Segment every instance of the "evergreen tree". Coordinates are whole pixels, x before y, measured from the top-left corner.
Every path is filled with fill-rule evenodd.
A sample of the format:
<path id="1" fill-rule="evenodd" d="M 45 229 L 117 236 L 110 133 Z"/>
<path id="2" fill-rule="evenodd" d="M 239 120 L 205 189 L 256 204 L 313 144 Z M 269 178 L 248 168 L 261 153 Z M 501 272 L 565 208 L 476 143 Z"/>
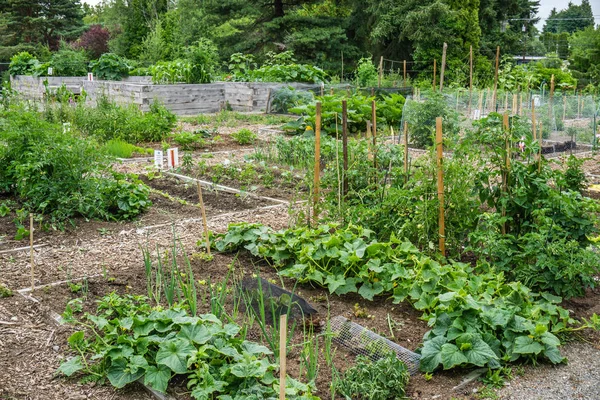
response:
<path id="1" fill-rule="evenodd" d="M 567 8 L 557 12 L 553 9 L 543 29 L 543 32 L 560 33 L 565 32 L 572 33 L 578 30 L 582 30 L 588 27 L 594 27 L 594 21 L 592 9 L 589 0 L 582 0 L 581 5 L 575 5 L 569 1 Z"/>

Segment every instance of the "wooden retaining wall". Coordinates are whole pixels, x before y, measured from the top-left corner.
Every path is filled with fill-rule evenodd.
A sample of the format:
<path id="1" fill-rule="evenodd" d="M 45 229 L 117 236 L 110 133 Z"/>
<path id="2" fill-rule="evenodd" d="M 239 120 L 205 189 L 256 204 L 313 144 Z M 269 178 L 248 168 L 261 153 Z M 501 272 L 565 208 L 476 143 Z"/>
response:
<path id="1" fill-rule="evenodd" d="M 148 111 L 153 102 L 158 101 L 177 115 L 192 115 L 217 112 L 229 106 L 233 111 L 254 112 L 265 111 L 269 95 L 269 90 L 273 91 L 286 86 L 291 86 L 298 89 L 306 89 L 316 86 L 311 84 L 293 83 L 231 82 L 220 82 L 209 84 L 189 84 L 155 85 L 151 83 L 149 77 L 132 77 L 126 78 L 122 81 L 106 81 L 102 80 L 88 81 L 86 77 L 45 77 L 17 76 L 11 78 L 12 88 L 18 92 L 24 99 L 38 101 L 44 100 L 45 94 L 44 80 L 48 80 L 49 89 L 55 89 L 64 84 L 75 94 L 80 94 L 82 89 L 86 91 L 88 104 L 95 105 L 101 96 L 106 96 L 111 100 L 120 104 L 134 104 L 144 111 Z"/>

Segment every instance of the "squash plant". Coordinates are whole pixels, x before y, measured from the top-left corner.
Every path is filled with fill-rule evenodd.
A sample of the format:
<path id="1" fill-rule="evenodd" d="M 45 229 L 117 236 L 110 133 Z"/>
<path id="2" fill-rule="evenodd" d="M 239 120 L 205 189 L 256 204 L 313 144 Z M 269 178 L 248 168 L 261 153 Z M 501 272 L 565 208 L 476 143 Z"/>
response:
<path id="1" fill-rule="evenodd" d="M 71 311 L 63 314 L 69 321 L 80 325 L 93 334 L 87 339 L 85 331 L 77 331 L 69 337 L 68 344 L 78 354 L 62 364 L 59 369 L 67 377 L 79 372 L 96 381 L 105 378 L 116 388 L 121 388 L 140 379 L 147 385 L 164 394 L 172 378 L 179 374 L 187 377 L 187 386 L 193 399 L 207 400 L 215 397 L 233 399 L 278 399 L 278 380 L 275 376 L 278 366 L 267 358 L 273 354 L 266 346 L 245 340 L 245 330 L 233 323 L 224 324 L 213 314 L 190 316 L 184 307 L 180 306 L 164 309 L 159 306 L 151 308 L 149 299 L 143 296 L 128 295 L 121 297 L 113 292 L 100 300 L 95 314 L 86 313 L 81 321 L 75 320 Z M 311 395 L 308 386 L 288 377 L 286 391 L 289 399 L 318 399 Z"/>

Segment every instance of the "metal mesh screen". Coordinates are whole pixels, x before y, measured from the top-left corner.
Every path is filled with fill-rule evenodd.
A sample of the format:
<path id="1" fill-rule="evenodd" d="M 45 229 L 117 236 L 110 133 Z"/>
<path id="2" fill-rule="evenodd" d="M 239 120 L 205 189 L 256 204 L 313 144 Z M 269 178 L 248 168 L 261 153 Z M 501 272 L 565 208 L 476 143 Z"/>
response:
<path id="1" fill-rule="evenodd" d="M 375 333 L 360 325 L 353 322 L 342 316 L 331 317 L 330 323 L 331 329 L 334 334 L 333 338 L 334 342 L 348 348 L 353 354 L 366 356 L 375 361 L 392 352 L 396 353 L 397 357 L 405 363 L 410 374 L 413 375 L 419 371 L 420 355 L 413 352 Z"/>

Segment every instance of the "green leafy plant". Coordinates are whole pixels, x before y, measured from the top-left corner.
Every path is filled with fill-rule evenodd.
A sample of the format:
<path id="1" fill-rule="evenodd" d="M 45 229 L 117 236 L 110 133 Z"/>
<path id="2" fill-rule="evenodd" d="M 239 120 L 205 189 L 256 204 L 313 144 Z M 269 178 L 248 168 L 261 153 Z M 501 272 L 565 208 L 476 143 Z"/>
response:
<path id="1" fill-rule="evenodd" d="M 355 365 L 346 370 L 342 377 L 338 379 L 333 383 L 337 392 L 341 394 L 346 399 L 358 399 L 387 400 L 402 399 L 406 398 L 406 386 L 409 380 L 409 374 L 406 365 L 397 357 L 395 353 L 391 352 L 384 357 L 374 361 L 367 357 L 363 356 L 358 356 Z"/>
<path id="2" fill-rule="evenodd" d="M 9 73 L 11 76 L 22 75 L 32 75 L 39 62 L 36 58 L 29 53 L 25 51 L 26 52 L 20 52 L 11 57 L 10 62 L 9 69 Z"/>
<path id="3" fill-rule="evenodd" d="M 90 62 L 89 67 L 97 78 L 98 79 L 111 80 L 115 80 L 119 81 L 128 75 L 130 68 L 126 60 L 113 53 L 105 53 L 97 60 Z"/>
<path id="4" fill-rule="evenodd" d="M 357 82 L 358 85 L 363 87 L 376 85 L 378 76 L 377 71 L 370 57 L 365 57 L 367 58 L 362 58 L 358 61 L 357 66 L 355 73 Z"/>
<path id="5" fill-rule="evenodd" d="M 116 157 L 123 158 L 131 158 L 135 154 L 145 155 L 146 154 L 152 154 L 153 150 L 148 148 L 144 148 L 136 146 L 119 139 L 111 139 L 102 146 L 102 150 L 108 154 Z"/>
<path id="6" fill-rule="evenodd" d="M 177 375 L 184 375 L 192 398 L 201 400 L 220 395 L 240 400 L 249 396 L 268 398 L 276 395 L 278 386 L 274 375 L 277 368 L 267 357 L 273 353 L 264 346 L 245 340 L 240 327 L 232 323 L 224 324 L 211 313 L 191 317 L 181 305 L 165 309 L 148 305 L 148 299 L 142 296 L 129 296 L 121 297 L 113 293 L 101 298 L 96 314 L 86 314 L 80 322 L 71 317 L 71 321 L 93 332 L 92 339 L 87 339 L 84 331 L 77 331 L 69 337 L 68 344 L 78 354 L 62 364 L 58 370 L 68 377 L 81 372 L 94 381 L 106 377 L 114 387 L 121 388 L 141 378 L 148 385 L 160 392 L 166 392 L 170 380 Z M 291 399 L 314 399 L 307 386 L 288 377 L 289 383 L 285 391 Z"/>
<path id="7" fill-rule="evenodd" d="M 257 139 L 258 138 L 257 134 L 249 129 L 244 128 L 231 134 L 232 137 L 238 144 L 243 145 L 250 144 L 254 143 Z"/>

